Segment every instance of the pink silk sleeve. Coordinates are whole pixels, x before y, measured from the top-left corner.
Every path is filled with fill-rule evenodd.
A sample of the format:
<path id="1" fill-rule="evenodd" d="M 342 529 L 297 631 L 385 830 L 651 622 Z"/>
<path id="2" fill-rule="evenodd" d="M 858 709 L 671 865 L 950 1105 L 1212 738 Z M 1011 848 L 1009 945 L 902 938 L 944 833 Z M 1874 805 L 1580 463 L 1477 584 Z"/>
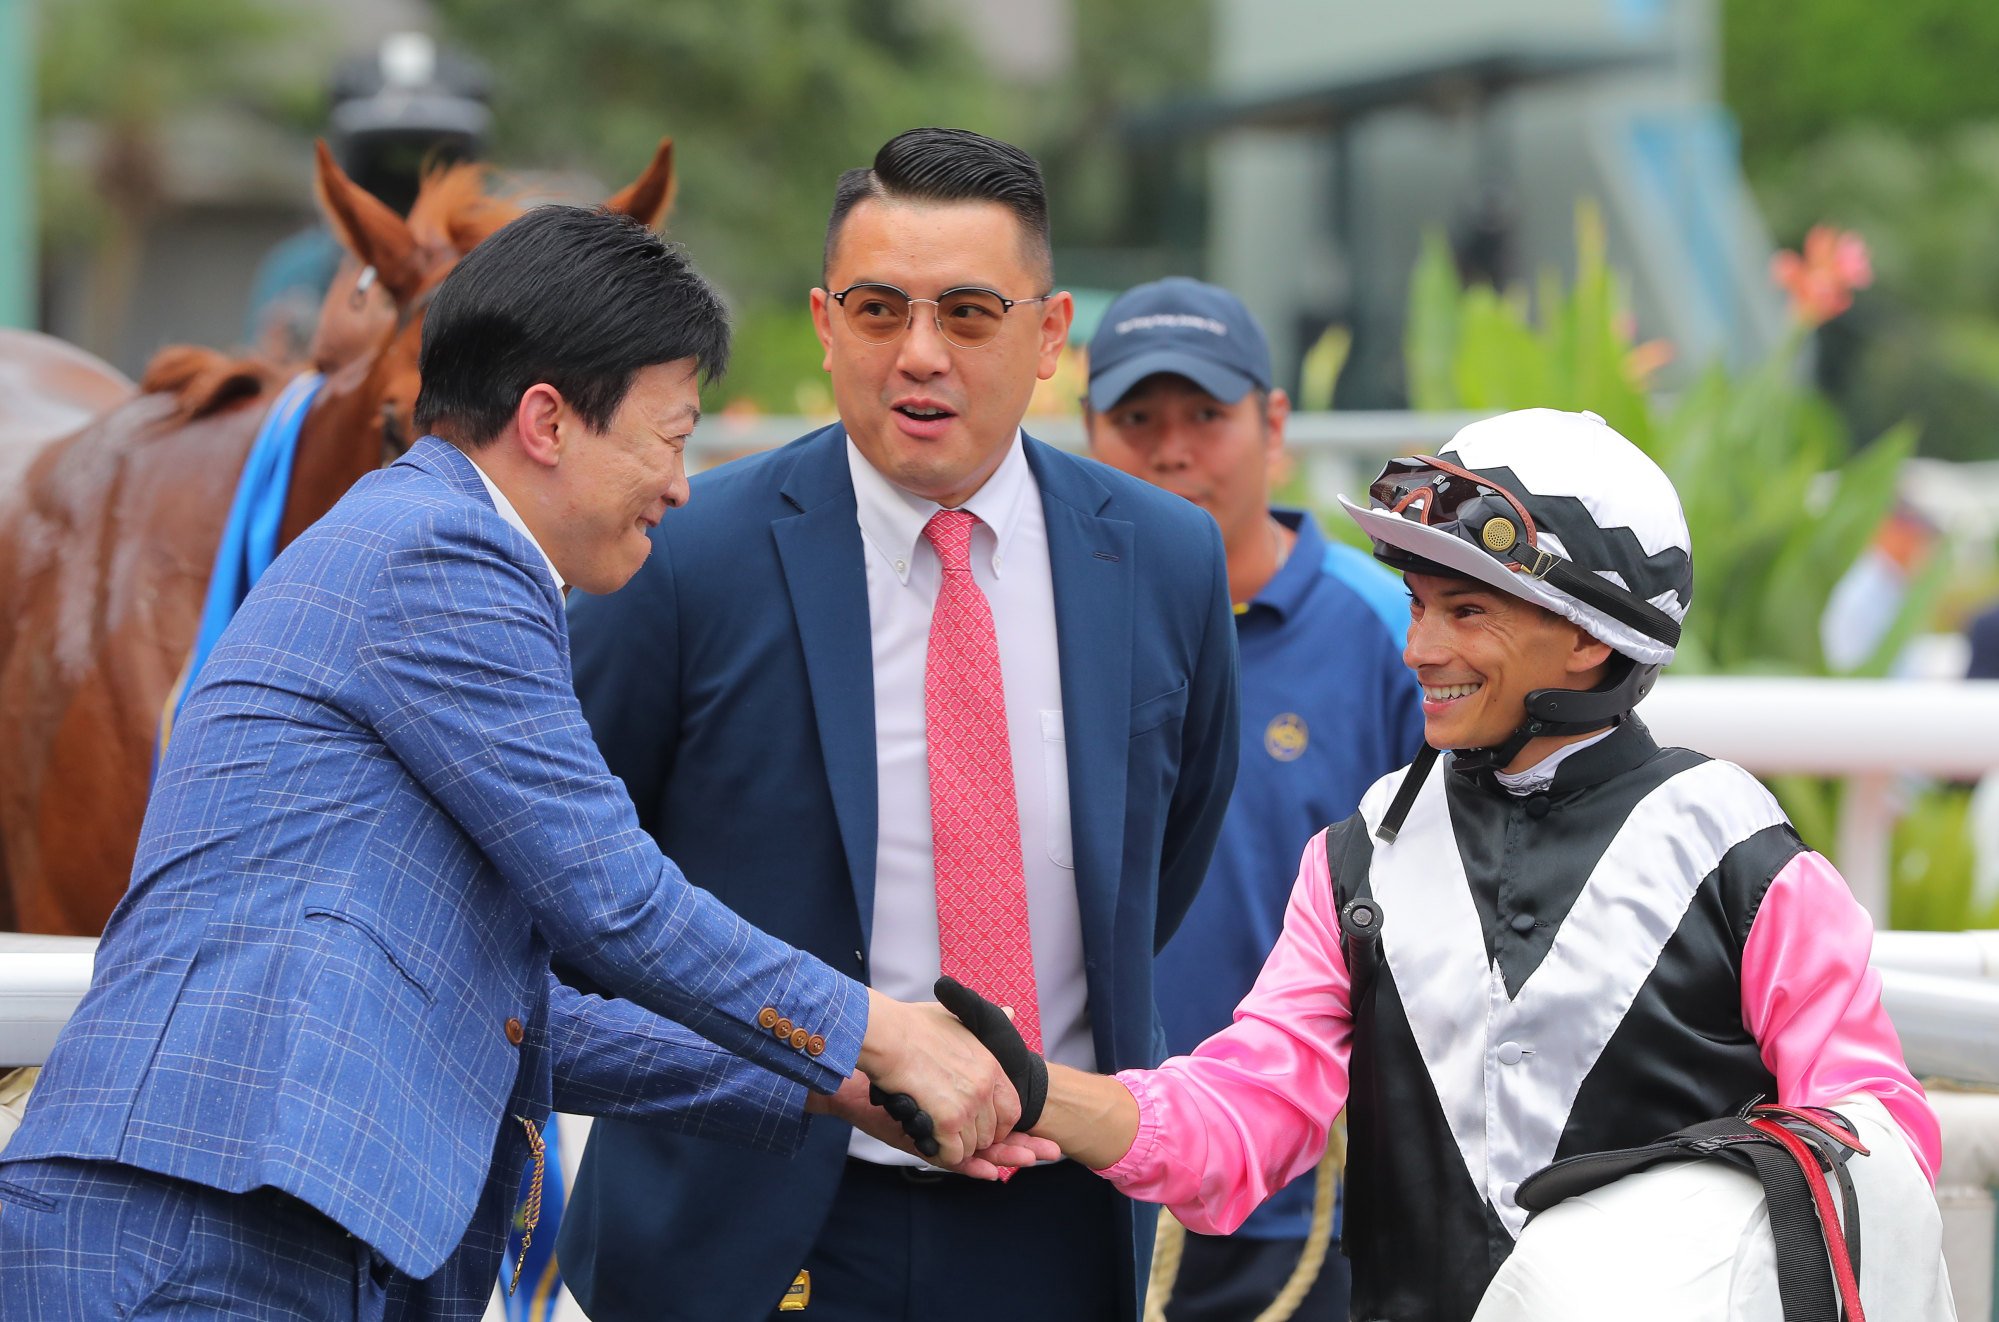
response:
<path id="1" fill-rule="evenodd" d="M 1116 1075 L 1137 1100 L 1140 1118 L 1136 1140 L 1124 1157 L 1101 1173 L 1134 1199 L 1166 1204 L 1189 1229 L 1211 1234 L 1229 1234 L 1269 1195 L 1319 1161 L 1333 1120 L 1346 1103 L 1352 1026 L 1349 1007 L 1349 975 L 1342 956 L 1334 892 L 1322 833 L 1305 850 L 1278 942 L 1230 1025 L 1189 1054 L 1166 1061 L 1156 1070 L 1129 1070 Z"/>
<path id="2" fill-rule="evenodd" d="M 1763 1062 L 1777 1078 L 1779 1103 L 1796 1106 L 1827 1106 L 1860 1091 L 1876 1096 L 1907 1137 L 1912 1153 L 1933 1185 L 1940 1160 L 1940 1127 L 1923 1091 L 1908 1070 L 1896 1031 L 1881 1004 L 1881 978 L 1869 965 L 1873 930 L 1871 920 L 1834 867 L 1817 853 L 1803 852 L 1791 860 L 1772 882 L 1758 910 L 1743 950 L 1741 991 L 1744 1023 L 1760 1045 Z"/>

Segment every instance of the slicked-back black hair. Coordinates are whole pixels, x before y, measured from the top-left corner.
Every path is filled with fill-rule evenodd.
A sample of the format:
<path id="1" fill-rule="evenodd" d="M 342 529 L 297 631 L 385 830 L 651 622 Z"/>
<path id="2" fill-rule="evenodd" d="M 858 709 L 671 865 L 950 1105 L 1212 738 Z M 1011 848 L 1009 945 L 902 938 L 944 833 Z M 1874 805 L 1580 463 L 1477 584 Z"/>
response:
<path id="1" fill-rule="evenodd" d="M 730 333 L 727 312 L 719 295 L 691 266 L 682 248 L 667 243 L 634 218 L 578 207 L 548 206 L 529 211 L 475 247 L 439 284 L 425 316 L 419 362 L 421 385 L 413 416 L 418 427 L 473 448 L 489 443 L 508 424 L 525 392 L 538 382 L 553 385 L 591 428 L 608 426 L 640 368 L 692 358 L 711 382 L 726 369 Z"/>
<path id="2" fill-rule="evenodd" d="M 1015 146 L 965 129 L 927 127 L 908 130 L 887 142 L 877 153 L 871 168 L 857 168 L 841 174 L 828 223 L 822 265 L 824 280 L 843 221 L 854 206 L 866 198 L 927 202 L 995 202 L 1008 208 L 1019 222 L 1024 253 L 1044 271 L 1052 269 L 1052 248 L 1045 188 L 1040 168 L 1032 155 Z"/>

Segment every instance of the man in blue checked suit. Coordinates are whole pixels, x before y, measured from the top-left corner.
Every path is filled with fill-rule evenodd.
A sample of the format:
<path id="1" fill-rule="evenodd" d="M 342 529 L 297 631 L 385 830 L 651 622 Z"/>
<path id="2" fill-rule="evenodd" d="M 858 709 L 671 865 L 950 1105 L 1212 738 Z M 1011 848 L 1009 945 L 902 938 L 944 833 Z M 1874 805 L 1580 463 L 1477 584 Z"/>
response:
<path id="1" fill-rule="evenodd" d="M 1212 517 L 1175 496 L 1022 435 L 1019 425 L 1036 379 L 1053 374 L 1073 309 L 1053 284 L 1040 173 L 1026 152 L 966 131 L 924 128 L 901 135 L 838 184 L 823 287 L 810 296 L 842 422 L 767 455 L 738 461 L 696 480 L 698 500 L 654 532 L 654 555 L 624 591 L 573 605 L 578 687 L 599 743 L 665 849 L 742 916 L 894 995 L 919 996 L 942 971 L 1010 1006 L 1053 1057 L 1113 1070 L 1157 1062 L 1164 1044 L 1154 1004 L 1153 955 L 1180 922 L 1207 867 L 1237 764 L 1235 644 L 1220 537 Z M 746 1322 L 771 1316 L 794 1282 L 809 1320 L 1137 1318 L 1154 1220 L 1070 1161 L 1021 1171 L 1003 1186 L 942 1175 L 836 1125 L 817 1127 L 791 1160 L 616 1121 L 595 1125 L 558 1245 L 568 1285 L 596 1322 Z"/>
<path id="2" fill-rule="evenodd" d="M 687 497 L 680 455 L 697 416 L 699 377 L 724 365 L 728 329 L 720 301 L 677 252 L 626 217 L 550 207 L 516 221 L 470 254 L 434 292 L 424 332 L 418 422 L 433 434 L 356 488 L 279 558 L 249 595 L 204 668 L 159 771 L 129 892 L 104 934 L 92 987 L 54 1048 L 22 1126 L 0 1162 L 0 1315 L 12 1322 L 137 1317 L 479 1317 L 493 1285 L 514 1195 L 552 1108 L 592 1113 L 785 1154 L 807 1138 L 806 1111 L 832 1109 L 883 1134 L 897 1131 L 863 1101 L 867 1078 L 915 1097 L 935 1119 L 943 1163 L 959 1163 L 1011 1126 L 1018 1104 L 995 1064 L 937 1008 L 901 1005 L 760 932 L 686 879 L 643 832 L 592 743 L 571 685 L 563 589 L 613 590 L 645 559 L 648 528 Z M 611 1000 L 551 981 L 552 954 L 587 975 Z"/>

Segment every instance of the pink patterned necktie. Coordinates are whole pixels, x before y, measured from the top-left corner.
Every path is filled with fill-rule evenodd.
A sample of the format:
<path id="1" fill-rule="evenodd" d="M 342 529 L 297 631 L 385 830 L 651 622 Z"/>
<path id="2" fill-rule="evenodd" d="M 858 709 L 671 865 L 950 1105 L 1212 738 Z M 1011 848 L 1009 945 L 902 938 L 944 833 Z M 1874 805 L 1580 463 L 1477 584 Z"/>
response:
<path id="1" fill-rule="evenodd" d="M 923 529 L 942 561 L 943 574 L 929 635 L 925 677 L 925 715 L 941 969 L 997 1004 L 1013 1008 L 1017 1028 L 1033 1051 L 1043 1047 L 1033 966 L 1016 793 L 1000 661 L 991 607 L 970 571 L 970 544 L 977 517 L 964 510 L 940 510 Z"/>

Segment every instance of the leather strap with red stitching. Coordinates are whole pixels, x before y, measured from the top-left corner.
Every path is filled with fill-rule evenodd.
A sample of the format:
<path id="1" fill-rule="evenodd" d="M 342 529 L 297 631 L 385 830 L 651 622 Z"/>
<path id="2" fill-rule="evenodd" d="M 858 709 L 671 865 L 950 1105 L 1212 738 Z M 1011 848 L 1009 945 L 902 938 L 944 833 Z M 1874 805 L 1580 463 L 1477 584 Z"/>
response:
<path id="1" fill-rule="evenodd" d="M 1787 1115 L 1798 1115 L 1787 1108 L 1758 1108 L 1757 1116 L 1748 1121 L 1750 1126 L 1779 1144 L 1797 1163 L 1808 1185 L 1820 1223 L 1847 1322 L 1865 1322 L 1856 1276 L 1849 1257 L 1839 1214 L 1816 1152 L 1801 1138 L 1777 1120 L 1768 1118 L 1762 1112 L 1767 1109 L 1780 1109 Z M 1802 1120 L 1851 1146 L 1858 1146 L 1816 1121 L 1799 1115 Z"/>

